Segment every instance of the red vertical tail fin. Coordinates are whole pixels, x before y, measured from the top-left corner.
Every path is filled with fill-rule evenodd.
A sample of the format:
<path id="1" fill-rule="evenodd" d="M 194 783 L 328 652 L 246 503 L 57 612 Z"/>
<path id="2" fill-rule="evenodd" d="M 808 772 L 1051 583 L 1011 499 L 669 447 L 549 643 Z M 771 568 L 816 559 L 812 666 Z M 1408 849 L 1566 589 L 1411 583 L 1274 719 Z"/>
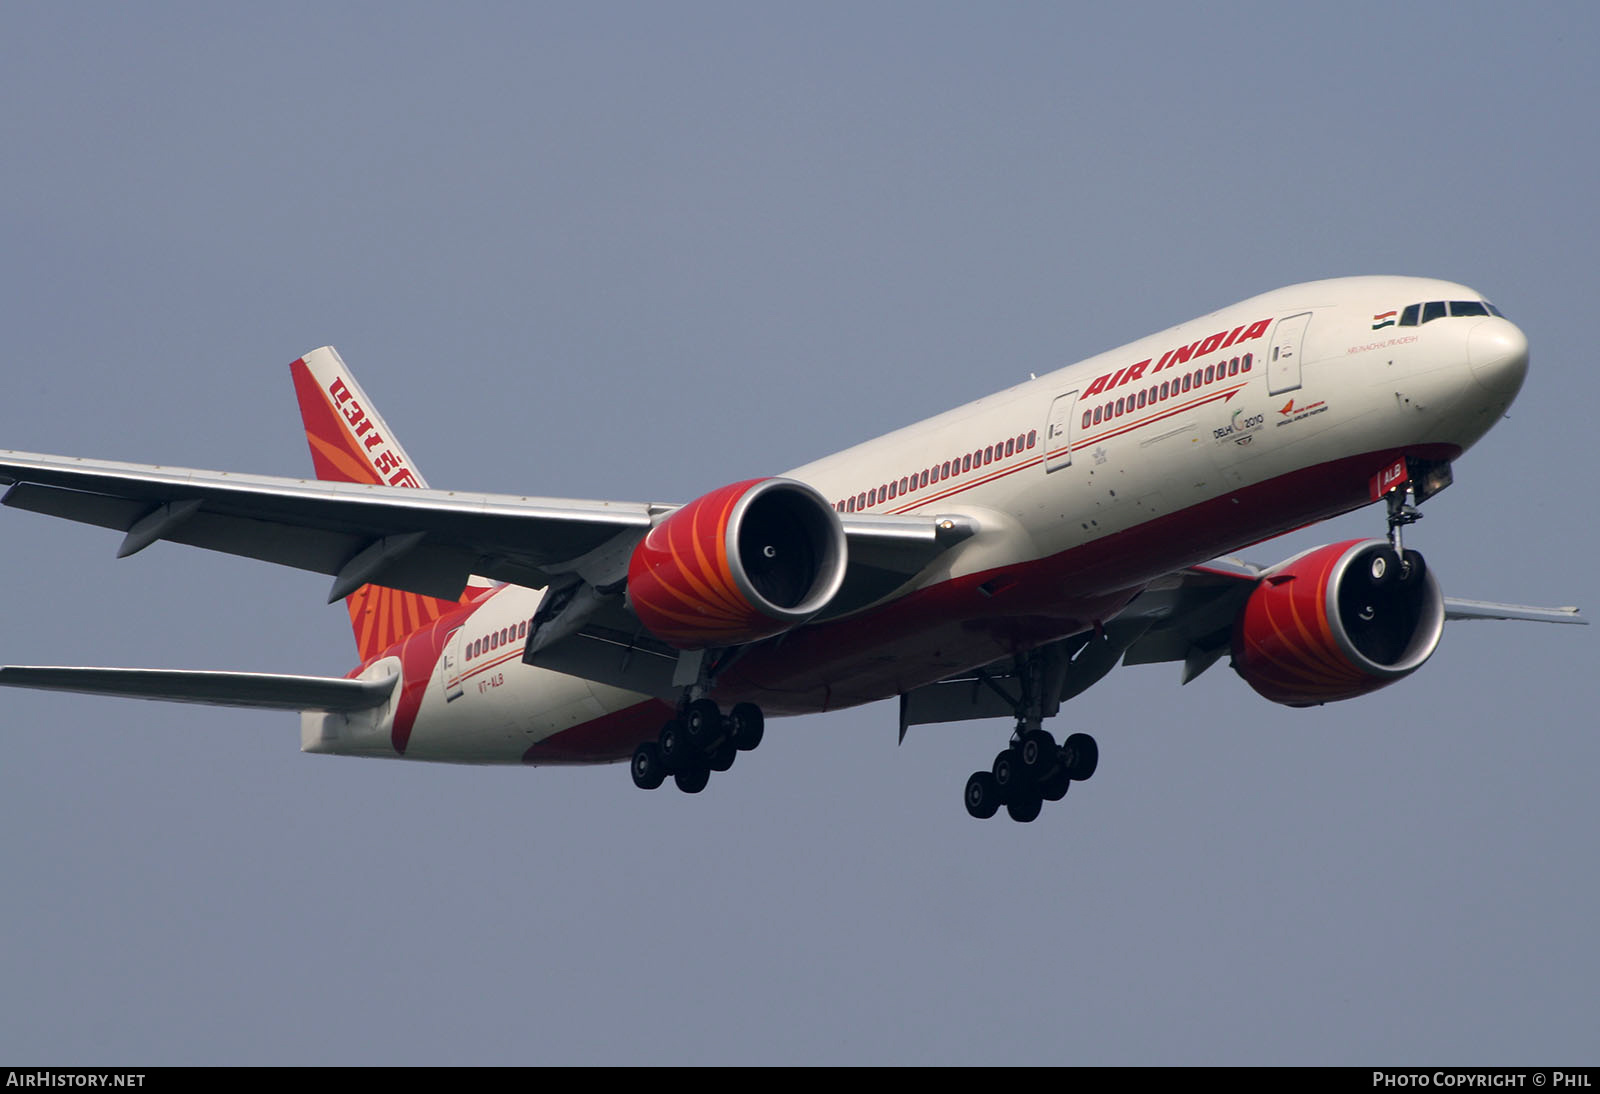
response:
<path id="1" fill-rule="evenodd" d="M 427 484 L 334 349 L 324 346 L 293 362 L 290 367 L 317 479 L 425 489 Z M 457 602 L 366 584 L 345 598 L 360 657 L 366 662 L 457 606 Z M 469 585 L 462 602 L 482 591 Z"/>

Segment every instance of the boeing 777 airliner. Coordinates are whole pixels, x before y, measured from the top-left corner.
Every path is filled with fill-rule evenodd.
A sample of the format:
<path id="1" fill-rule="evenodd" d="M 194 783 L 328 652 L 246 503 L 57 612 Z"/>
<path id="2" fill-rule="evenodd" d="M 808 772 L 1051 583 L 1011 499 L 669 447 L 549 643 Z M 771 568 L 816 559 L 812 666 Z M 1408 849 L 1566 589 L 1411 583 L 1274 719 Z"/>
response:
<path id="1" fill-rule="evenodd" d="M 1525 335 L 1481 294 L 1458 283 L 1409 277 L 1350 277 L 1276 289 L 774 477 L 741 479 L 679 505 L 459 493 L 432 489 L 335 351 L 319 348 L 291 365 L 317 481 L 0 452 L 5 505 L 122 531 L 121 556 L 166 539 L 332 575 L 329 601 L 346 601 L 362 664 L 344 677 L 93 667 L 3 667 L 0 685 L 301 711 L 303 751 L 467 763 L 577 764 L 628 760 L 637 786 L 697 792 L 763 738 L 765 716 L 806 714 L 896 697 L 901 725 L 1005 717 L 1015 726 L 1007 746 L 965 785 L 969 812 L 1028 821 L 1097 769 L 1097 742 L 1078 732 L 1058 744 L 1043 722 L 1120 663 L 1181 662 L 1186 682 L 1226 655 L 1244 682 L 1270 701 L 1298 707 L 1360 696 L 1411 674 L 1430 657 L 1451 617 L 1585 622 L 1574 608 L 1544 609 L 1445 598 L 1423 558 L 1401 538 L 1422 504 L 1451 483 L 1453 463 L 1502 417 L 1529 367 Z M 1252 543 L 1371 503 L 1383 506 L 1386 535 L 1329 544 L 1264 569 L 1221 557 Z"/>

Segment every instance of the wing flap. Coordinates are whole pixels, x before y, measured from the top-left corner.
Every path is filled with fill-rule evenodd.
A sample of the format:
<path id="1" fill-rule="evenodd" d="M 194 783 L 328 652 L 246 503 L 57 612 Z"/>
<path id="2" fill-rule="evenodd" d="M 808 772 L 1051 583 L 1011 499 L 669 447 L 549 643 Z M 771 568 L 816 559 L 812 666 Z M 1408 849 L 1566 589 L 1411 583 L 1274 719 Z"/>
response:
<path id="1" fill-rule="evenodd" d="M 387 702 L 399 677 L 371 680 L 257 673 L 152 669 L 52 666 L 0 666 L 0 685 L 124 698 L 135 698 L 223 706 L 295 711 L 308 710 L 348 713 L 375 708 Z"/>
<path id="2" fill-rule="evenodd" d="M 0 503 L 10 507 L 110 529 L 126 531 L 151 508 L 147 502 L 80 491 L 63 489 L 26 482 L 17 482 L 8 489 Z"/>

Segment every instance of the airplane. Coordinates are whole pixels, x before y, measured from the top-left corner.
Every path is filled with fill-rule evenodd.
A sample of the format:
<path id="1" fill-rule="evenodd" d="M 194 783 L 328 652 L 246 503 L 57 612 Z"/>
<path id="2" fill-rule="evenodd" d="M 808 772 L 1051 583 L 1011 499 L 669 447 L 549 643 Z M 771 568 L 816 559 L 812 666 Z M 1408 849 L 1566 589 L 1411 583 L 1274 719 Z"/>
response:
<path id="1" fill-rule="evenodd" d="M 1454 462 L 1504 415 L 1527 375 L 1528 340 L 1482 293 L 1451 281 L 1372 275 L 1315 281 L 1253 297 L 776 476 L 743 478 L 680 505 L 481 494 L 433 489 L 334 349 L 324 346 L 291 363 L 291 373 L 317 478 L 304 480 L 0 451 L 4 505 L 121 531 L 120 558 L 166 540 L 331 575 L 328 602 L 346 601 L 361 663 L 343 677 L 73 666 L 4 666 L 0 685 L 300 712 L 303 752 L 444 762 L 546 765 L 628 762 L 636 786 L 696 793 L 763 739 L 766 720 L 896 699 L 902 741 L 910 725 L 1007 717 L 1014 730 L 990 766 L 970 775 L 963 795 L 969 814 L 1028 822 L 1098 769 L 1098 742 L 1079 731 L 1058 744 L 1043 722 L 1118 664 L 1180 663 L 1185 684 L 1226 656 L 1243 681 L 1269 701 L 1297 708 L 1361 696 L 1412 674 L 1433 654 L 1448 618 L 1587 623 L 1578 611 L 1445 598 L 1431 568 L 1402 538 L 1424 503 L 1452 484 Z M 1334 515 L 1382 503 L 1385 535 L 1327 544 L 1265 568 L 1231 558 L 1237 550 Z"/>

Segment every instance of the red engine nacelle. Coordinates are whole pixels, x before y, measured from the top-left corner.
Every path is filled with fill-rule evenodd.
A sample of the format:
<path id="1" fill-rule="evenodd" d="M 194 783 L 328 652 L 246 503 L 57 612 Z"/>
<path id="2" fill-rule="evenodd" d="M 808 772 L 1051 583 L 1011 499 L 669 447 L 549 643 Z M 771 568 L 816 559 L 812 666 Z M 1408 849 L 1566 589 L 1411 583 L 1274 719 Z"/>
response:
<path id="1" fill-rule="evenodd" d="M 1414 672 L 1434 652 L 1442 632 L 1445 613 L 1440 587 L 1418 558 L 1407 575 L 1386 540 L 1356 540 L 1321 547 L 1289 560 L 1267 574 L 1249 598 L 1234 625 L 1232 645 L 1234 669 L 1256 692 L 1273 701 L 1293 706 L 1309 706 L 1366 694 Z"/>
<path id="2" fill-rule="evenodd" d="M 843 583 L 846 561 L 846 541 L 836 512 L 813 488 L 792 480 L 771 478 L 733 483 L 683 506 L 654 527 L 632 553 L 628 574 L 628 599 L 636 615 L 650 632 L 679 650 L 735 645 L 777 635 L 811 618 L 831 600 Z"/>

